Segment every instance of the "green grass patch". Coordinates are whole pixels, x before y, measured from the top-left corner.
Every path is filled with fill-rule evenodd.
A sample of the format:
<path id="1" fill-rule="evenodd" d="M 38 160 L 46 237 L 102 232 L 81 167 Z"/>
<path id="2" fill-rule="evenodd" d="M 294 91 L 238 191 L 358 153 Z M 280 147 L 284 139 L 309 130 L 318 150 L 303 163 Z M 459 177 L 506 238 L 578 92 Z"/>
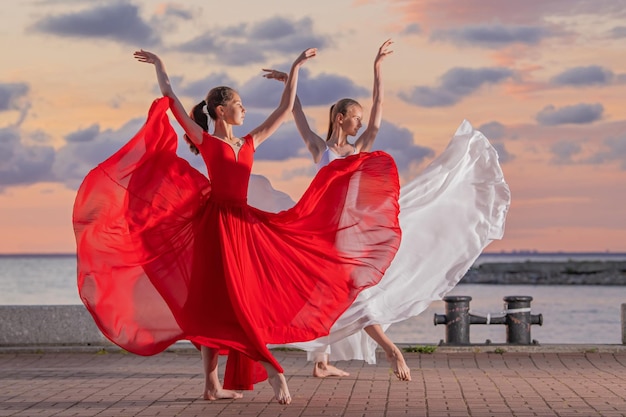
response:
<path id="1" fill-rule="evenodd" d="M 269 349 L 273 351 L 290 352 L 299 352 L 303 351 L 302 349 L 286 347 L 276 347 Z"/>
<path id="2" fill-rule="evenodd" d="M 404 347 L 403 350 L 404 352 L 413 353 L 418 353 L 431 354 L 435 352 L 437 348 L 436 346 L 430 345 L 417 345 L 419 346 L 414 346 Z"/>

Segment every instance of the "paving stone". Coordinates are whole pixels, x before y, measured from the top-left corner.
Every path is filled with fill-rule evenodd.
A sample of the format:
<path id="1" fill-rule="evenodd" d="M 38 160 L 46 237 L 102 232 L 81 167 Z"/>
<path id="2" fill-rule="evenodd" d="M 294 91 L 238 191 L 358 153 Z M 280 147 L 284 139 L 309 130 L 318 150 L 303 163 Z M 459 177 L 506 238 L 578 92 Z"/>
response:
<path id="1" fill-rule="evenodd" d="M 501 353 L 473 351 L 439 351 L 433 354 L 407 353 L 406 360 L 412 372 L 412 382 L 398 381 L 389 371 L 382 354 L 377 365 L 367 365 L 360 361 L 341 362 L 336 365 L 351 373 L 349 377 L 318 379 L 311 376 L 311 365 L 302 351 L 274 351 L 284 368 L 294 402 L 288 406 L 275 403 L 270 385 L 264 382 L 256 385 L 254 391 L 245 391 L 243 399 L 209 402 L 201 398 L 204 381 L 200 356 L 196 351 L 171 351 L 150 357 L 142 357 L 115 350 L 107 353 L 71 351 L 34 353 L 16 351 L 0 354 L 0 416 L 99 416 L 219 416 L 346 417 L 447 416 L 472 417 L 495 416 L 537 417 L 554 416 L 626 416 L 626 350 L 583 352 L 567 349 L 559 351 L 554 348 L 548 351 L 516 351 Z M 224 359 L 220 358 L 220 370 L 224 369 Z"/>

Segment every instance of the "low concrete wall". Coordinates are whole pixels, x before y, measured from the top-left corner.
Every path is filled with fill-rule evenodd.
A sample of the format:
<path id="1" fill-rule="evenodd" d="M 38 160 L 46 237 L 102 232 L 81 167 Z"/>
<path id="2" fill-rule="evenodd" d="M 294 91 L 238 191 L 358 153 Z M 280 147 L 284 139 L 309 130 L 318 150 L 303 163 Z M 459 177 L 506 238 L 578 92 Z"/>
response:
<path id="1" fill-rule="evenodd" d="M 113 345 L 100 332 L 91 316 L 83 305 L 35 305 L 31 306 L 11 305 L 0 306 L 0 347 L 21 346 L 76 346 Z"/>
<path id="2" fill-rule="evenodd" d="M 622 304 L 621 305 L 621 317 L 622 337 L 622 344 L 626 345 L 626 303 Z"/>
<path id="3" fill-rule="evenodd" d="M 11 305 L 0 305 L 0 347 L 31 346 L 116 346 L 104 337 L 95 324 L 91 316 L 83 305 L 35 305 L 31 306 Z M 622 344 L 626 345 L 626 303 L 621 305 Z M 194 348 L 189 342 L 182 341 L 175 344 L 174 348 Z"/>

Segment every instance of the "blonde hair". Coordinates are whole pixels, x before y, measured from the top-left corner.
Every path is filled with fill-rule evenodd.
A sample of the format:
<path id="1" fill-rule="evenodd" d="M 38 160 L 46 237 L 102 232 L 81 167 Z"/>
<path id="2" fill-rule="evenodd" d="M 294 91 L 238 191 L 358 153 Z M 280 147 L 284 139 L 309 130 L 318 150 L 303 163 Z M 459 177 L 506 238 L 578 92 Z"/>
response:
<path id="1" fill-rule="evenodd" d="M 347 112 L 350 107 L 355 105 L 360 107 L 360 103 L 355 100 L 348 98 L 343 98 L 338 101 L 330 107 L 329 118 L 329 124 L 326 141 L 330 140 L 333 130 L 333 124 L 337 114 L 341 114 L 345 116 Z"/>

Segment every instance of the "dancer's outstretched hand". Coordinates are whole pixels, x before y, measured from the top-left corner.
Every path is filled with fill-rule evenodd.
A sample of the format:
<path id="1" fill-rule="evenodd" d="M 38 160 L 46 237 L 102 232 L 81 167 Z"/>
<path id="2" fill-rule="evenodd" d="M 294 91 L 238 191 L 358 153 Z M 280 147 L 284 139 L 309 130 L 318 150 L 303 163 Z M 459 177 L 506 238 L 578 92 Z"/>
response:
<path id="1" fill-rule="evenodd" d="M 140 62 L 142 62 L 151 64 L 155 64 L 160 61 L 160 58 L 155 54 L 145 50 L 141 49 L 142 50 L 136 51 L 134 53 L 134 57 Z"/>
<path id="2" fill-rule="evenodd" d="M 299 67 L 301 65 L 306 61 L 311 58 L 315 57 L 317 53 L 317 48 L 309 48 L 302 52 L 296 59 L 293 64 L 293 68 Z M 289 75 L 284 72 L 272 69 L 263 68 L 262 70 L 267 72 L 262 76 L 268 79 L 274 79 L 278 81 L 285 82 L 289 79 Z"/>
<path id="3" fill-rule="evenodd" d="M 377 55 L 375 59 L 375 64 L 377 64 L 382 61 L 385 57 L 393 53 L 393 50 L 389 50 L 389 48 L 393 43 L 392 39 L 387 39 L 380 47 L 378 51 Z"/>
<path id="4" fill-rule="evenodd" d="M 159 84 L 160 89 L 163 95 L 174 98 L 175 96 L 170 82 L 166 72 L 164 64 L 159 57 L 155 54 L 151 52 L 142 49 L 134 52 L 134 58 L 141 62 L 153 64 L 156 70 L 157 80 Z M 179 103 L 181 108 L 182 110 L 182 104 Z"/>
<path id="5" fill-rule="evenodd" d="M 272 69 L 265 69 L 265 68 L 261 70 L 267 72 L 262 76 L 268 79 L 274 79 L 278 81 L 285 82 L 286 82 L 288 78 L 288 74 L 284 72 Z"/>
<path id="6" fill-rule="evenodd" d="M 295 60 L 293 65 L 300 65 L 302 64 L 309 59 L 315 57 L 317 53 L 317 48 L 309 48 L 302 52 Z"/>

